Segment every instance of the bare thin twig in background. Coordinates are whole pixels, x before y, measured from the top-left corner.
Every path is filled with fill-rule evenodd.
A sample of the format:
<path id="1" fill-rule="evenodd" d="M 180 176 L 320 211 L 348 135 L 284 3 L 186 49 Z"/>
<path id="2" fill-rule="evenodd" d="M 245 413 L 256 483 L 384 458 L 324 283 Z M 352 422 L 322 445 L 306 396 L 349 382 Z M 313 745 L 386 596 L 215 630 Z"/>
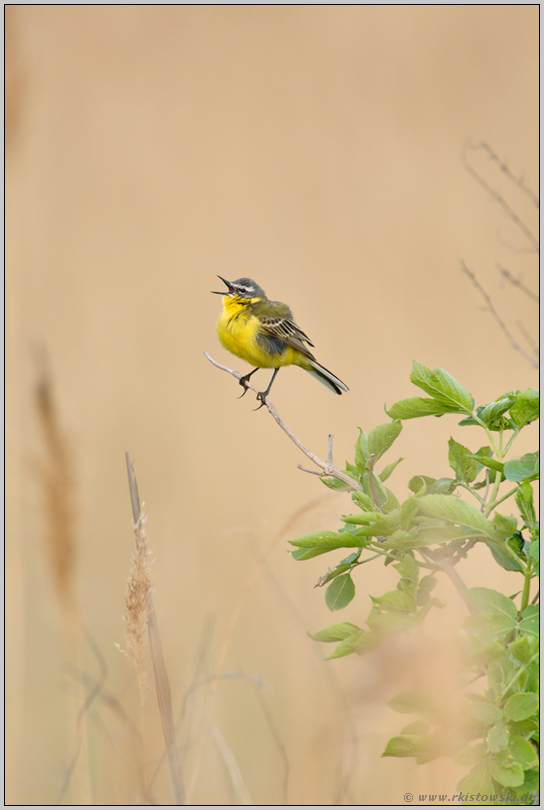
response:
<path id="1" fill-rule="evenodd" d="M 494 162 L 498 167 L 507 177 L 514 184 L 532 201 L 536 208 L 539 208 L 539 198 L 527 185 L 523 176 L 517 176 L 509 169 L 507 165 L 484 140 L 476 145 L 467 144 L 465 148 L 469 148 L 475 150 L 480 149 L 486 152 L 490 160 Z"/>
<path id="2" fill-rule="evenodd" d="M 186 804 L 185 792 L 181 768 L 181 763 L 175 740 L 175 729 L 172 709 L 171 692 L 163 654 L 158 624 L 154 608 L 151 590 L 147 590 L 147 622 L 157 695 L 161 719 L 167 752 L 176 806 Z M 126 452 L 126 459 L 136 544 L 145 543 L 145 536 L 142 536 L 143 516 L 141 511 L 136 478 L 130 454 Z"/>
<path id="3" fill-rule="evenodd" d="M 539 241 L 502 195 L 486 182 L 486 181 L 471 165 L 467 157 L 467 149 L 475 150 L 482 149 L 490 156 L 516 185 L 523 191 L 530 196 L 538 207 L 537 197 L 524 185 L 523 181 L 513 175 L 500 160 L 490 147 L 484 142 L 474 145 L 467 142 L 462 149 L 461 156 L 466 169 L 479 185 L 483 187 L 486 191 L 501 207 L 509 219 L 517 226 L 536 252 L 539 252 Z"/>
<path id="4" fill-rule="evenodd" d="M 351 490 L 362 490 L 362 486 L 358 481 L 336 468 L 332 462 L 332 435 L 329 435 L 328 446 L 328 458 L 326 462 L 322 460 L 306 447 L 291 430 L 281 418 L 276 409 L 269 399 L 265 398 L 264 402 L 269 412 L 278 424 L 287 435 L 305 455 L 313 461 L 317 466 L 321 468 L 321 472 L 309 470 L 299 465 L 299 469 L 324 477 L 334 477 L 348 485 Z M 242 375 L 238 372 L 227 367 L 217 362 L 205 351 L 204 353 L 208 360 L 216 367 L 230 374 L 240 381 Z M 256 393 L 258 393 L 258 389 L 246 380 L 246 386 Z"/>
<path id="5" fill-rule="evenodd" d="M 512 273 L 508 270 L 497 263 L 497 266 L 502 276 L 508 280 L 511 284 L 519 289 L 532 300 L 539 304 L 539 295 L 535 293 L 531 290 Z"/>
<path id="6" fill-rule="evenodd" d="M 493 316 L 502 332 L 506 336 L 512 347 L 522 355 L 535 368 L 539 369 L 539 362 L 520 345 L 513 336 L 504 322 L 501 318 L 494 306 L 489 295 L 476 278 L 475 273 L 468 268 L 464 261 L 461 261 L 461 270 L 468 276 L 486 303 L 488 312 Z"/>

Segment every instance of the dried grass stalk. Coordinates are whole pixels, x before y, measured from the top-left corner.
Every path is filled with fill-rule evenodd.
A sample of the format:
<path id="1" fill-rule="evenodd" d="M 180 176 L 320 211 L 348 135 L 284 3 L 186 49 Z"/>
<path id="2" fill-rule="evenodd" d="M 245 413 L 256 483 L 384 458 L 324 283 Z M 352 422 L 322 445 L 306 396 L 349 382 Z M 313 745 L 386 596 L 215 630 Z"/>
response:
<path id="1" fill-rule="evenodd" d="M 59 414 L 54 400 L 50 375 L 43 369 L 35 393 L 35 402 L 40 425 L 44 439 L 45 449 L 42 459 L 36 465 L 43 495 L 45 516 L 45 545 L 53 580 L 54 589 L 58 598 L 66 631 L 73 642 L 78 630 L 78 624 L 74 585 L 74 578 L 76 554 L 76 480 L 70 444 L 62 429 Z"/>
<path id="2" fill-rule="evenodd" d="M 130 455 L 126 452 L 126 459 L 136 543 L 136 549 L 133 556 L 134 585 L 130 586 L 133 578 L 129 582 L 129 595 L 134 594 L 134 615 L 130 618 L 136 655 L 140 656 L 143 643 L 143 627 L 147 624 L 159 708 L 176 806 L 186 804 L 185 792 L 181 768 L 181 763 L 175 740 L 175 731 L 170 686 L 164 659 L 158 624 L 154 609 L 148 563 L 149 552 L 143 527 L 144 519 L 141 510 L 136 478 Z M 141 570 L 140 580 L 136 582 L 138 566 Z M 128 639 L 129 632 L 127 619 L 127 642 L 130 646 Z M 131 649 L 130 654 L 134 659 L 135 653 Z M 129 609 L 127 596 L 127 614 Z"/>

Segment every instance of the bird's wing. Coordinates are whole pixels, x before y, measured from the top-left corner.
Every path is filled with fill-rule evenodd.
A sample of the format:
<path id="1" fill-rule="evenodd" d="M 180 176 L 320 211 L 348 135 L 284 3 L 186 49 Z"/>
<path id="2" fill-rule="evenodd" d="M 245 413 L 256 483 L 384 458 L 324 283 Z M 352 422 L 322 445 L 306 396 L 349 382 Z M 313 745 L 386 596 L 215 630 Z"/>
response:
<path id="1" fill-rule="evenodd" d="M 292 319 L 285 317 L 275 317 L 271 318 L 261 317 L 260 320 L 261 328 L 267 333 L 283 341 L 293 348 L 311 357 L 312 356 L 304 344 L 306 343 L 313 347 L 314 345 L 308 337 L 298 326 Z"/>

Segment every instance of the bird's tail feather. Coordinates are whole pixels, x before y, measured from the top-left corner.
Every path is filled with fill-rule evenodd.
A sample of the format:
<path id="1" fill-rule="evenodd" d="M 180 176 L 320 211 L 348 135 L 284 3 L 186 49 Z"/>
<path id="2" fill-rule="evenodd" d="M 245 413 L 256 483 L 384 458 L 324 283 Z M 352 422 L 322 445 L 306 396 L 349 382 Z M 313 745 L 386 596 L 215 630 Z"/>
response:
<path id="1" fill-rule="evenodd" d="M 315 361 L 310 359 L 311 368 L 304 369 L 330 390 L 340 395 L 343 391 L 348 392 L 349 390 L 345 384 L 331 372 Z"/>

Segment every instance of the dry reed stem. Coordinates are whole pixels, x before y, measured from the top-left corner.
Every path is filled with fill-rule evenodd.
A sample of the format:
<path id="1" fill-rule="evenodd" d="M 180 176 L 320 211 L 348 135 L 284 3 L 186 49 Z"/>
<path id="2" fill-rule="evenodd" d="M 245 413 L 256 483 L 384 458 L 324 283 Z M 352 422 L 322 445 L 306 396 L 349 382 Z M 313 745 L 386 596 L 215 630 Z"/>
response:
<path id="1" fill-rule="evenodd" d="M 70 639 L 74 644 L 79 628 L 74 588 L 74 578 L 76 554 L 76 486 L 73 460 L 69 442 L 61 427 L 59 415 L 54 399 L 50 374 L 43 368 L 35 392 L 36 408 L 45 446 L 43 457 L 37 464 L 38 475 L 43 495 L 45 518 L 45 544 L 55 591 L 60 607 L 65 630 Z"/>
<path id="2" fill-rule="evenodd" d="M 134 609 L 139 613 L 133 617 L 134 642 L 140 655 L 139 645 L 143 642 L 142 625 L 144 613 L 148 631 L 158 703 L 176 805 L 184 805 L 186 801 L 180 759 L 176 744 L 170 685 L 165 664 L 159 630 L 153 603 L 147 560 L 149 554 L 145 534 L 143 530 L 144 518 L 141 509 L 136 478 L 130 454 L 126 452 L 126 459 L 136 544 L 136 550 L 133 558 L 145 569 L 146 573 L 141 582 L 134 586 Z M 145 591 L 145 612 L 142 608 L 142 597 Z M 128 641 L 128 624 L 127 626 L 127 643 Z"/>
<path id="3" fill-rule="evenodd" d="M 136 540 L 135 547 L 132 553 L 132 564 L 130 576 L 127 583 L 128 586 L 124 613 L 128 654 L 137 669 L 142 706 L 145 692 L 144 640 L 149 614 L 149 607 L 148 603 L 152 582 L 148 560 L 150 555 L 144 528 L 145 516 L 142 514 L 134 528 Z"/>
<path id="4" fill-rule="evenodd" d="M 55 401 L 51 376 L 44 356 L 38 356 L 39 366 L 39 376 L 35 391 L 35 405 L 44 443 L 44 452 L 35 466 L 42 493 L 45 518 L 45 546 L 53 583 L 53 589 L 58 600 L 70 659 L 77 665 L 81 657 L 81 626 L 78 614 L 75 592 L 75 570 L 77 539 L 76 523 L 78 510 L 76 494 L 77 490 L 75 468 L 71 444 L 62 426 L 60 414 Z M 78 797 L 72 797 L 77 804 L 92 804 L 92 790 L 90 775 L 87 727 L 88 696 L 74 695 L 70 708 L 74 721 L 73 755 L 59 793 L 60 802 L 70 787 L 78 791 Z M 83 699 L 83 708 L 78 702 Z"/>

